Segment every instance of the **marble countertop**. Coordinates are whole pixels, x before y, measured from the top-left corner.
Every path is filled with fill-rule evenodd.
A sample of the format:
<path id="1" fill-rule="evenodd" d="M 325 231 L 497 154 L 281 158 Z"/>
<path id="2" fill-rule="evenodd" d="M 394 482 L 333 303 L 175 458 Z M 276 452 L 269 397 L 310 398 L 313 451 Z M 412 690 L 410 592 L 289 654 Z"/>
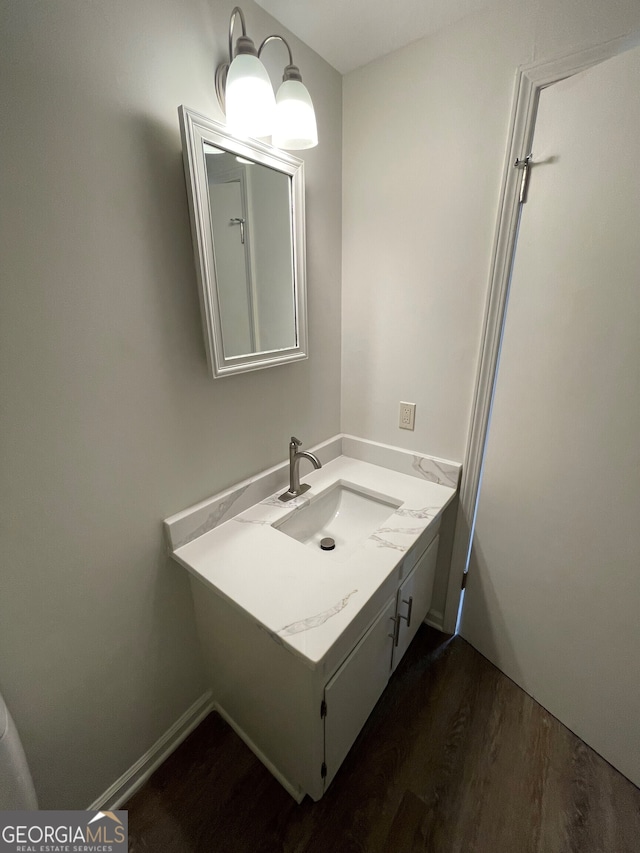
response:
<path id="1" fill-rule="evenodd" d="M 303 496 L 285 504 L 277 500 L 282 489 L 172 551 L 172 556 L 194 576 L 242 611 L 265 631 L 271 639 L 283 645 L 314 669 L 333 656 L 338 661 L 337 645 L 345 635 L 354 643 L 395 589 L 399 578 L 394 575 L 405 555 L 431 526 L 437 527 L 441 513 L 455 495 L 454 488 L 345 456 L 338 456 L 316 471 L 303 473 L 301 480 L 312 487 Z M 395 498 L 400 504 L 374 533 L 350 549 L 346 556 L 338 551 L 323 552 L 296 541 L 272 526 L 308 503 L 338 480 Z"/>

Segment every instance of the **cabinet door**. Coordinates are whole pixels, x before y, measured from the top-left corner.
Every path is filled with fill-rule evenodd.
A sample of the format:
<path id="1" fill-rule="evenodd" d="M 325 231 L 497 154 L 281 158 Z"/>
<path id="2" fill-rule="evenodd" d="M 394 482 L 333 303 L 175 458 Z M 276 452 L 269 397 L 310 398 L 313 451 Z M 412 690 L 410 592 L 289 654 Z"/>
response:
<path id="1" fill-rule="evenodd" d="M 398 592 L 397 615 L 399 622 L 397 629 L 397 644 L 394 648 L 392 670 L 396 668 L 403 656 L 420 625 L 424 620 L 430 608 L 436 566 L 439 537 L 437 535 L 416 565 L 413 570 L 400 587 Z"/>
<path id="2" fill-rule="evenodd" d="M 393 596 L 346 660 L 327 684 L 325 690 L 326 713 L 325 724 L 325 762 L 327 771 L 325 786 L 330 783 L 387 684 L 390 673 L 396 600 Z"/>

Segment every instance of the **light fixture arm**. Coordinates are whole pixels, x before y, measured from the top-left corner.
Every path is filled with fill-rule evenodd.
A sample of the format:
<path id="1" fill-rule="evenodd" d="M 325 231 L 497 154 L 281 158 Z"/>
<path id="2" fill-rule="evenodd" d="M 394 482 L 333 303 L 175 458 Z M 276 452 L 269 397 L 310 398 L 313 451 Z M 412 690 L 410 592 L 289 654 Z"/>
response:
<path id="1" fill-rule="evenodd" d="M 284 37 L 276 34 L 267 37 L 263 40 L 258 50 L 258 57 L 260 58 L 262 52 L 267 43 L 274 40 L 278 40 L 282 42 L 286 47 L 288 52 L 289 58 L 289 64 L 293 66 L 292 52 L 290 46 Z"/>
<path id="2" fill-rule="evenodd" d="M 301 82 L 302 78 L 299 69 L 293 62 L 292 52 L 289 44 L 285 38 L 279 35 L 275 34 L 265 38 L 258 49 L 258 57 L 260 58 L 263 50 L 267 43 L 275 40 L 280 41 L 284 44 L 287 49 L 289 58 L 289 63 L 286 67 L 283 76 L 283 81 L 290 80 L 297 80 Z"/>
<path id="3" fill-rule="evenodd" d="M 233 38 L 234 28 L 236 17 L 239 16 L 242 29 L 242 35 L 238 37 L 236 44 L 236 55 L 243 53 L 247 53 L 256 56 L 258 55 L 252 40 L 247 37 L 245 20 L 244 15 L 240 7 L 236 6 L 231 13 L 229 29 L 229 38 L 228 42 L 229 52 L 229 61 L 221 64 L 217 67 L 215 75 L 215 88 L 218 99 L 222 109 L 225 110 L 225 98 L 226 84 L 229 68 L 234 59 Z"/>
<path id="4" fill-rule="evenodd" d="M 243 12 L 240 7 L 235 6 L 231 14 L 229 29 L 229 63 L 230 65 L 234 57 L 233 56 L 233 32 L 236 15 L 239 15 L 242 28 L 242 36 L 246 37 L 246 24 Z"/>

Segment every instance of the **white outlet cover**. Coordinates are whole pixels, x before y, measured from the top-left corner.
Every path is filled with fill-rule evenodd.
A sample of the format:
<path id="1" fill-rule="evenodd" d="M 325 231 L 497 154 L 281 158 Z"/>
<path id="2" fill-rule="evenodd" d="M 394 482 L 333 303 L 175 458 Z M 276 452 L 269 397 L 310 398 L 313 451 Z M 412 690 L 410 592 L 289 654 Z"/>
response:
<path id="1" fill-rule="evenodd" d="M 399 426 L 401 429 L 414 430 L 415 422 L 415 413 L 416 403 L 400 402 Z"/>

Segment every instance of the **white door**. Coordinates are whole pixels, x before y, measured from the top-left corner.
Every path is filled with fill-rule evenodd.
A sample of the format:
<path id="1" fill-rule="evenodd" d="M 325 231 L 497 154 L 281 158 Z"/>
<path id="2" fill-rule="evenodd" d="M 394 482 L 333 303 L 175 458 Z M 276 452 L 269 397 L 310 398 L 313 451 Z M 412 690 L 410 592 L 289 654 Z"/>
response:
<path id="1" fill-rule="evenodd" d="M 462 635 L 551 712 L 635 783 L 640 784 L 640 305 L 640 187 L 638 157 L 640 127 L 640 49 L 632 50 L 542 91 L 533 147 L 534 167 L 520 229 L 488 441 L 462 626 Z"/>
<path id="2" fill-rule="evenodd" d="M 248 225 L 242 197 L 242 188 L 239 180 L 229 180 L 225 182 L 211 182 L 209 187 L 211 219 L 215 251 L 216 280 L 223 337 L 223 346 L 225 358 L 254 352 L 252 337 L 251 315 L 247 234 Z"/>

